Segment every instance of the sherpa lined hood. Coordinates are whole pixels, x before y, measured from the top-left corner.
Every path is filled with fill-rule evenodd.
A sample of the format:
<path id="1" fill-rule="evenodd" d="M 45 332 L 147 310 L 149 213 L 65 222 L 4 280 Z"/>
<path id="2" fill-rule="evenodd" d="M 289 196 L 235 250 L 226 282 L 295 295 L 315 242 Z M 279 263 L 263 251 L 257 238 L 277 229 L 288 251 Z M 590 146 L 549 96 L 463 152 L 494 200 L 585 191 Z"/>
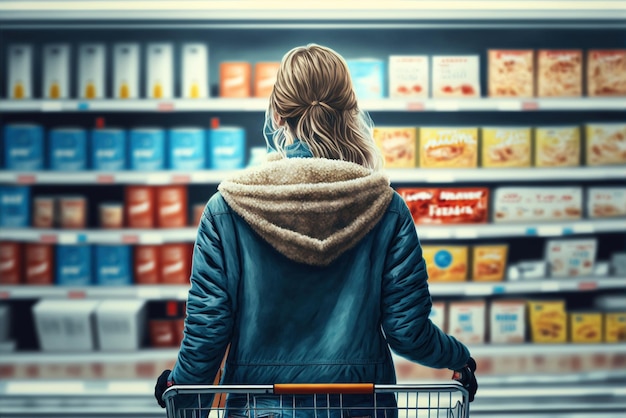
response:
<path id="1" fill-rule="evenodd" d="M 381 219 L 394 194 L 388 179 L 381 173 L 372 171 L 354 163 L 320 158 L 298 158 L 279 159 L 248 170 L 231 179 L 222 182 L 218 188 L 228 205 L 248 223 L 260 236 L 277 250 L 291 260 L 311 265 L 322 266 L 328 265 L 346 251 L 355 246 Z"/>

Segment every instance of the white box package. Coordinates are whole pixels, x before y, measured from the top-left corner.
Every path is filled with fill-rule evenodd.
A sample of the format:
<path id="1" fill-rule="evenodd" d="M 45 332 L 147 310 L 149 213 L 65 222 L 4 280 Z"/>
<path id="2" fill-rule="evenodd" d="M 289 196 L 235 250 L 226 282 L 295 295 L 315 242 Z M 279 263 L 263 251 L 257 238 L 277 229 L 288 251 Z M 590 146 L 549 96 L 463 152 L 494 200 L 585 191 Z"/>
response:
<path id="1" fill-rule="evenodd" d="M 7 58 L 8 62 L 7 94 L 10 99 L 30 99 L 32 95 L 33 49 L 31 45 L 23 44 L 13 44 L 8 46 Z"/>
<path id="2" fill-rule="evenodd" d="M 5 342 L 9 339 L 10 331 L 11 315 L 10 306 L 5 304 L 0 304 L 0 342 Z"/>
<path id="3" fill-rule="evenodd" d="M 67 44 L 49 44 L 44 46 L 43 55 L 43 81 L 44 97 L 50 99 L 64 99 L 69 97 L 70 63 L 70 46 Z"/>
<path id="4" fill-rule="evenodd" d="M 146 314 L 145 301 L 139 300 L 108 300 L 102 302 L 96 310 L 97 332 L 100 349 L 106 351 L 131 351 L 139 349 L 145 332 Z"/>
<path id="5" fill-rule="evenodd" d="M 559 221 L 579 219 L 582 217 L 582 208 L 583 192 L 581 187 L 536 187 L 532 188 L 526 187 L 500 187 L 495 190 L 493 216 L 494 222 L 499 223 L 535 221 Z"/>
<path id="6" fill-rule="evenodd" d="M 42 300 L 32 307 L 40 346 L 43 351 L 92 351 L 96 348 L 95 333 L 95 311 L 100 302 L 91 300 Z"/>
<path id="7" fill-rule="evenodd" d="M 491 343 L 523 343 L 525 339 L 525 311 L 526 301 L 501 300 L 503 301 L 492 301 L 490 308 L 490 337 Z"/>
<path id="8" fill-rule="evenodd" d="M 208 66 L 208 49 L 207 45 L 199 43 L 191 43 L 182 45 L 182 63 L 183 87 L 182 98 L 205 98 L 209 96 L 208 81 L 209 77 Z"/>
<path id="9" fill-rule="evenodd" d="M 546 259 L 549 265 L 550 273 L 551 277 L 569 277 L 592 276 L 594 271 L 597 249 L 597 239 L 584 239 L 582 240 L 548 240 L 546 244 Z"/>
<path id="10" fill-rule="evenodd" d="M 432 323 L 445 332 L 446 318 L 446 306 L 445 302 L 433 302 L 429 318 L 432 322 Z"/>
<path id="11" fill-rule="evenodd" d="M 78 77 L 79 81 L 78 94 L 80 98 L 91 99 L 102 99 L 105 95 L 105 67 L 106 63 L 105 53 L 106 49 L 104 44 L 82 44 L 79 46 L 78 71 Z"/>
<path id="12" fill-rule="evenodd" d="M 433 56 L 432 67 L 432 89 L 434 98 L 470 98 L 480 97 L 481 93 L 480 86 L 480 57 L 477 55 L 473 56 Z"/>
<path id="13" fill-rule="evenodd" d="M 392 98 L 401 98 L 418 97 L 425 98 L 429 97 L 429 60 L 428 56 L 389 56 L 389 96 Z"/>
<path id="14" fill-rule="evenodd" d="M 147 58 L 146 63 L 146 70 L 147 74 L 146 83 L 146 97 L 154 99 L 169 98 L 173 97 L 173 45 L 169 43 L 152 43 L 147 46 L 146 54 Z"/>
<path id="15" fill-rule="evenodd" d="M 113 97 L 120 99 L 131 99 L 138 98 L 139 94 L 139 52 L 140 48 L 139 44 L 133 43 L 120 43 L 114 45 L 113 53 L 114 69 L 114 90 Z"/>
<path id="16" fill-rule="evenodd" d="M 587 190 L 588 216 L 591 218 L 621 217 L 626 216 L 626 187 L 592 187 Z"/>
<path id="17" fill-rule="evenodd" d="M 447 332 L 455 337 L 460 341 L 467 344 L 480 344 L 485 342 L 486 305 L 485 301 L 469 301 L 465 302 L 452 302 L 449 304 L 448 327 Z"/>

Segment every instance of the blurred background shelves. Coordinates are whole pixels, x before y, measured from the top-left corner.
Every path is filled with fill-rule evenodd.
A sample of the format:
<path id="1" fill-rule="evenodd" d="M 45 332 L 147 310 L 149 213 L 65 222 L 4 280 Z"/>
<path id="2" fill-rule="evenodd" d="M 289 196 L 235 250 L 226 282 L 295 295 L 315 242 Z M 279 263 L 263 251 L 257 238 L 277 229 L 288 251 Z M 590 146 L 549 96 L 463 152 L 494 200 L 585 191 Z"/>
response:
<path id="1" fill-rule="evenodd" d="M 110 244 L 161 244 L 171 242 L 194 242 L 198 228 L 192 227 L 187 228 L 180 228 L 164 229 L 158 230 L 154 229 L 90 230 L 78 230 L 72 231 L 68 230 L 21 228 L 3 228 L 0 232 L 0 240 L 27 242 L 33 242 L 67 244 L 87 243 Z"/>

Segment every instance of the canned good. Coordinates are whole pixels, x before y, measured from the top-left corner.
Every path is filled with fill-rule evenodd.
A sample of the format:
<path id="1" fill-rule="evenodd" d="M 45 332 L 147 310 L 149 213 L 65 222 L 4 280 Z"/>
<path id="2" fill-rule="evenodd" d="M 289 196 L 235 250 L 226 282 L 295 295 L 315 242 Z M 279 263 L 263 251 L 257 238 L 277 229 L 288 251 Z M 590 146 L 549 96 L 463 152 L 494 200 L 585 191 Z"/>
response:
<path id="1" fill-rule="evenodd" d="M 121 203 L 102 203 L 99 207 L 100 227 L 108 229 L 118 229 L 123 227 L 124 209 L 124 205 Z"/>
<path id="2" fill-rule="evenodd" d="M 86 226 L 87 207 L 86 199 L 80 196 L 72 197 L 60 197 L 60 224 L 61 228 L 85 228 Z"/>
<path id="3" fill-rule="evenodd" d="M 154 227 L 154 188 L 147 186 L 128 186 L 125 191 L 126 197 L 126 219 L 128 227 L 135 228 L 150 228 Z"/>
<path id="4" fill-rule="evenodd" d="M 39 228 L 52 228 L 54 225 L 56 217 L 55 210 L 55 199 L 52 197 L 43 197 L 35 197 L 33 201 L 34 206 L 33 215 L 33 226 Z"/>

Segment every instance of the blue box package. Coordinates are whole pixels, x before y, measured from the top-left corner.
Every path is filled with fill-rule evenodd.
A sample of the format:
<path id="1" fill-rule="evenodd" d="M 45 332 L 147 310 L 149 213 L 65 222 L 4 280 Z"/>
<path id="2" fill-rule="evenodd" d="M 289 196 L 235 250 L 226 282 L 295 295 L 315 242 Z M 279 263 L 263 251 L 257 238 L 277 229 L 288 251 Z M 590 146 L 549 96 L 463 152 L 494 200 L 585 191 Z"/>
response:
<path id="1" fill-rule="evenodd" d="M 107 286 L 124 286 L 132 284 L 131 269 L 130 265 L 131 261 L 131 254 L 130 247 L 126 245 L 97 245 L 95 248 L 95 272 L 96 284 Z"/>
<path id="2" fill-rule="evenodd" d="M 165 167 L 164 150 L 165 146 L 165 132 L 157 128 L 137 128 L 130 131 L 130 168 L 134 170 L 152 171 L 159 170 L 163 170 Z"/>
<path id="3" fill-rule="evenodd" d="M 127 165 L 126 161 L 127 157 L 126 132 L 121 129 L 112 129 L 108 128 L 95 130 L 91 131 L 91 156 L 92 166 L 94 170 L 116 171 L 125 170 Z"/>
<path id="4" fill-rule="evenodd" d="M 0 188 L 0 225 L 4 227 L 26 227 L 30 226 L 30 188 L 25 186 L 5 186 Z"/>
<path id="5" fill-rule="evenodd" d="M 77 245 L 57 245 L 56 250 L 56 281 L 58 285 L 81 286 L 87 286 L 92 283 L 91 276 L 91 246 L 83 244 Z"/>
<path id="6" fill-rule="evenodd" d="M 44 134 L 42 126 L 31 124 L 9 124 L 4 127 L 4 165 L 7 170 L 40 170 L 44 168 Z"/>
<path id="7" fill-rule="evenodd" d="M 169 131 L 169 168 L 176 170 L 200 170 L 206 168 L 205 131 L 201 128 L 174 128 Z"/>
<path id="8" fill-rule="evenodd" d="M 227 170 L 243 168 L 245 163 L 246 147 L 245 129 L 237 127 L 222 127 L 209 130 L 209 152 L 210 168 Z"/>
<path id="9" fill-rule="evenodd" d="M 385 65 L 384 61 L 372 59 L 357 59 L 353 60 L 347 60 L 348 65 L 357 99 L 378 99 L 384 97 L 385 74 Z"/>
<path id="10" fill-rule="evenodd" d="M 66 171 L 86 170 L 87 166 L 87 146 L 86 131 L 79 128 L 57 128 L 51 130 L 49 136 L 50 158 L 50 166 L 51 170 Z"/>

